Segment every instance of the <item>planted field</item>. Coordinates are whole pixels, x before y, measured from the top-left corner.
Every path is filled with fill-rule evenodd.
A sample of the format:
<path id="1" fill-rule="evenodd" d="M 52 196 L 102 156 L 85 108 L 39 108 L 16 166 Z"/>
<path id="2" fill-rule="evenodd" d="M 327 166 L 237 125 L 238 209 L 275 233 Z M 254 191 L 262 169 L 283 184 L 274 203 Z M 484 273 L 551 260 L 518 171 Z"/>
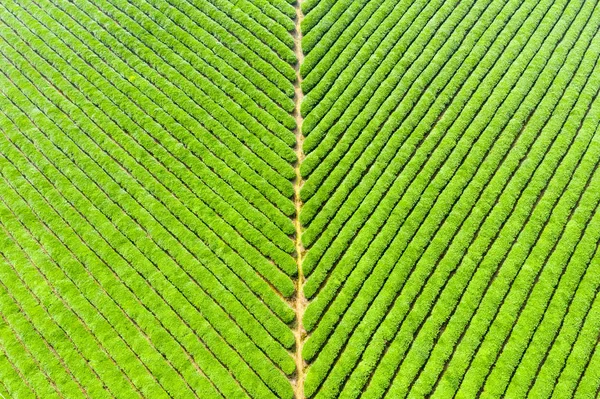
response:
<path id="1" fill-rule="evenodd" d="M 600 2 L 578 0 L 429 0 L 237 0 L 5 0 L 0 3 L 0 398 L 129 398 L 453 398 L 597 398 L 600 393 L 600 98 Z"/>

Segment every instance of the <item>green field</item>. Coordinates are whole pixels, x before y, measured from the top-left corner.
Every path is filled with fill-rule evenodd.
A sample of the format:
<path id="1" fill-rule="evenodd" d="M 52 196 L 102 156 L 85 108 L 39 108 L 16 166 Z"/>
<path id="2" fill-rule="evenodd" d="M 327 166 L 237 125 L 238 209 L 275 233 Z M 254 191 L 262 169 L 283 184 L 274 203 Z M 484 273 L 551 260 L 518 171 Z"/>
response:
<path id="1" fill-rule="evenodd" d="M 262 0 L 4 0 L 0 2 L 0 398 L 439 398 L 600 398 L 600 2 L 590 0 Z"/>

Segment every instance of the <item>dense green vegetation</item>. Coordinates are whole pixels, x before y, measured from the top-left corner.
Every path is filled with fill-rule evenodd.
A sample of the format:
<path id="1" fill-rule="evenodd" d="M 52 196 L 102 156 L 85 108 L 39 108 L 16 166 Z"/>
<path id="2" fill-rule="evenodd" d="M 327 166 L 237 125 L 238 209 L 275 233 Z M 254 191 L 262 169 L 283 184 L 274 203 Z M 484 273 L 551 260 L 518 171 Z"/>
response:
<path id="1" fill-rule="evenodd" d="M 593 322 L 588 313 L 598 288 L 589 288 L 586 294 L 577 288 L 596 279 L 588 273 L 595 268 L 598 231 L 593 222 L 600 197 L 595 186 L 600 150 L 597 139 L 600 42 L 598 38 L 600 10 L 595 2 L 371 1 L 362 6 L 353 1 L 305 2 L 303 85 L 306 97 L 302 105 L 305 160 L 301 169 L 306 181 L 302 191 L 303 243 L 310 248 L 303 263 L 306 296 L 311 299 L 303 320 L 309 334 L 302 353 L 310 364 L 304 389 L 307 396 L 326 397 L 516 397 L 568 397 L 579 390 L 594 398 L 600 380 L 587 371 L 599 330 L 594 329 L 581 353 L 566 329 Z M 578 366 L 565 366 L 565 362 L 580 356 Z M 555 344 L 569 338 L 559 355 Z"/>
<path id="2" fill-rule="evenodd" d="M 34 1 L 1 3 L 0 54 L 2 64 L 0 108 L 2 276 L 2 384 L 9 396 L 174 397 L 293 397 L 288 377 L 296 370 L 290 351 L 295 341 L 288 325 L 296 316 L 284 298 L 294 294 L 293 276 L 298 272 L 294 258 L 292 184 L 295 140 L 293 110 L 294 55 L 290 33 L 294 8 L 287 3 L 246 2 L 234 9 L 225 2 Z"/>
<path id="3" fill-rule="evenodd" d="M 303 0 L 5 0 L 0 7 L 0 398 L 43 398 L 257 398 L 596 398 L 600 389 L 600 2 L 579 0 Z"/>

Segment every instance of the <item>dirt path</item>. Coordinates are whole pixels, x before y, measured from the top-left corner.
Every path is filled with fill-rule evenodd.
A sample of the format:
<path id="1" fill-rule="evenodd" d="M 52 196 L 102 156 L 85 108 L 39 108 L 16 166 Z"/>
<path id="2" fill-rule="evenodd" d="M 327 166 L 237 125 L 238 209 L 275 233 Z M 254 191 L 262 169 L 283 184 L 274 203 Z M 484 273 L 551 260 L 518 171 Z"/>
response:
<path id="1" fill-rule="evenodd" d="M 295 238 L 296 254 L 296 259 L 298 267 L 298 275 L 296 281 L 296 296 L 294 306 L 296 314 L 296 326 L 294 332 L 296 343 L 295 359 L 297 372 L 294 384 L 295 398 L 300 399 L 304 399 L 304 381 L 306 364 L 302 358 L 302 351 L 303 345 L 306 335 L 302 322 L 307 303 L 303 290 L 304 280 L 302 265 L 304 250 L 301 240 L 301 236 L 302 230 L 299 218 L 302 202 L 300 196 L 300 191 L 304 182 L 300 173 L 300 166 L 304 158 L 304 154 L 302 149 L 304 138 L 302 134 L 301 129 L 303 119 L 300 112 L 300 107 L 303 97 L 301 86 L 302 78 L 299 70 L 304 58 L 301 46 L 302 34 L 300 29 L 300 25 L 304 17 L 301 10 L 301 0 L 297 0 L 296 5 L 295 31 L 293 33 L 294 42 L 295 46 L 294 50 L 298 61 L 295 67 L 296 72 L 295 93 L 295 107 L 293 115 L 295 116 L 297 126 L 295 130 L 296 140 L 296 147 L 297 161 L 295 166 L 296 178 L 294 184 L 294 201 L 296 209 L 296 216 L 294 222 L 296 230 Z"/>

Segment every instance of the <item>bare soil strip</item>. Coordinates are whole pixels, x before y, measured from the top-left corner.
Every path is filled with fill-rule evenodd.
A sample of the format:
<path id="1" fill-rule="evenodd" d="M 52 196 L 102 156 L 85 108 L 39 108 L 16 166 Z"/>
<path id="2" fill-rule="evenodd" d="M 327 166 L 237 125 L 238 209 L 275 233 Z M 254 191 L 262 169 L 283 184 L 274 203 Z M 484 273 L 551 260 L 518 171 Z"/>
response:
<path id="1" fill-rule="evenodd" d="M 295 92 L 295 108 L 293 113 L 297 125 L 295 130 L 296 140 L 296 147 L 297 161 L 295 167 L 296 176 L 294 184 L 294 201 L 296 210 L 296 214 L 294 222 L 296 230 L 295 238 L 296 254 L 296 258 L 298 269 L 298 273 L 296 281 L 296 294 L 294 306 L 296 314 L 296 326 L 294 332 L 296 343 L 295 353 L 296 369 L 296 377 L 294 381 L 294 386 L 295 398 L 300 399 L 304 399 L 304 380 L 306 364 L 302 358 L 302 349 L 306 334 L 302 321 L 307 304 L 308 303 L 303 293 L 304 277 L 302 267 L 302 262 L 304 253 L 304 249 L 301 239 L 302 228 L 300 222 L 299 217 L 302 206 L 302 202 L 300 196 L 300 191 L 304 183 L 300 171 L 300 166 L 304 158 L 303 147 L 303 142 L 304 138 L 301 129 L 303 119 L 301 115 L 300 108 L 303 99 L 303 95 L 301 87 L 302 79 L 300 72 L 300 65 L 302 65 L 304 58 L 301 45 L 302 35 L 300 25 L 304 17 L 301 8 L 301 0 L 298 0 L 295 5 L 296 9 L 295 29 L 293 35 L 295 48 L 294 49 L 297 59 L 297 63 L 295 66 L 296 73 Z"/>

